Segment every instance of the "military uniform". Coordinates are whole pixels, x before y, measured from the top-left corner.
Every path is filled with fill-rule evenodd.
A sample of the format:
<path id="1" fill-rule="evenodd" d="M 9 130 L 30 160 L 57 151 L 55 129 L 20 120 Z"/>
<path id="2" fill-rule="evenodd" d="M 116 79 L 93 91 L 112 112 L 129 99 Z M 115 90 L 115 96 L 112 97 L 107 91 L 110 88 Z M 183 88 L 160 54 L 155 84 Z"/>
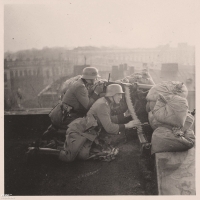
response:
<path id="1" fill-rule="evenodd" d="M 92 106 L 88 112 L 86 117 L 77 119 L 70 123 L 68 128 L 65 142 L 64 149 L 60 152 L 59 159 L 68 162 L 70 162 L 77 158 L 84 160 L 88 159 L 92 143 L 93 143 L 96 138 L 103 140 L 109 145 L 110 139 L 108 136 L 109 134 L 111 138 L 114 136 L 120 136 L 119 133 L 125 131 L 125 126 L 124 124 L 126 120 L 122 115 L 111 116 L 111 106 L 112 102 L 106 97 L 102 97 L 95 102 Z M 97 127 L 94 129 L 90 130 L 91 127 Z"/>
<path id="2" fill-rule="evenodd" d="M 86 84 L 85 80 L 80 78 L 80 79 L 75 82 L 71 85 L 70 86 L 66 92 L 61 102 L 59 102 L 57 106 L 50 112 L 49 116 L 51 119 L 53 125 L 58 128 L 62 129 L 66 129 L 68 128 L 68 124 L 78 117 L 83 117 L 87 112 L 89 108 L 93 103 L 94 102 L 96 97 L 94 93 L 92 96 L 93 97 L 89 97 L 88 89 L 86 88 Z"/>
<path id="3" fill-rule="evenodd" d="M 111 116 L 111 102 L 108 97 L 103 97 L 99 99 L 98 99 L 92 106 L 88 112 L 87 115 L 93 115 L 97 120 L 100 126 L 108 133 L 113 134 L 117 134 L 125 130 L 124 122 L 122 121 L 124 120 L 122 115 L 117 115 Z M 119 124 L 122 123 L 124 123 L 123 124 Z"/>

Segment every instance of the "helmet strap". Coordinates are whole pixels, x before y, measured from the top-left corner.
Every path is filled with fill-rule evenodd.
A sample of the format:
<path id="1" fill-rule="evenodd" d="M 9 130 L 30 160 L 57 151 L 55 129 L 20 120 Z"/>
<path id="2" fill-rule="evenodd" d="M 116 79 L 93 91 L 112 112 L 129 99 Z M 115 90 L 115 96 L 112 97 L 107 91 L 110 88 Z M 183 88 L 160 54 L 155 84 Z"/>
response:
<path id="1" fill-rule="evenodd" d="M 84 78 L 81 78 L 84 84 L 85 84 L 86 86 L 87 82 Z"/>
<path id="2" fill-rule="evenodd" d="M 83 82 L 87 89 L 88 89 L 92 86 L 94 85 L 92 83 L 88 83 L 87 80 L 82 78 Z"/>
<path id="3" fill-rule="evenodd" d="M 114 99 L 114 96 L 112 96 L 113 102 L 116 106 L 117 104 Z"/>

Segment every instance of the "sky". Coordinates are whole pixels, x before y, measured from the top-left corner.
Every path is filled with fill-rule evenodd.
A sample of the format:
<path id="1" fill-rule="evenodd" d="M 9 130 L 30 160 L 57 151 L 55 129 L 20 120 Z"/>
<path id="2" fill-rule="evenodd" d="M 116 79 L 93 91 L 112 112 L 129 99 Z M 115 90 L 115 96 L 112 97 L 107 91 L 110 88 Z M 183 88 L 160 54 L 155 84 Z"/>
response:
<path id="1" fill-rule="evenodd" d="M 175 46 L 179 43 L 183 42 L 192 45 L 196 45 L 196 31 L 198 20 L 197 4 L 199 4 L 199 0 L 83 0 L 47 1 L 43 0 L 37 1 L 32 1 L 4 1 L 4 52 L 9 51 L 15 51 L 34 48 L 41 49 L 44 47 L 65 47 L 90 46 L 115 46 L 129 48 L 152 48 L 161 45 L 170 44 L 170 46 Z"/>

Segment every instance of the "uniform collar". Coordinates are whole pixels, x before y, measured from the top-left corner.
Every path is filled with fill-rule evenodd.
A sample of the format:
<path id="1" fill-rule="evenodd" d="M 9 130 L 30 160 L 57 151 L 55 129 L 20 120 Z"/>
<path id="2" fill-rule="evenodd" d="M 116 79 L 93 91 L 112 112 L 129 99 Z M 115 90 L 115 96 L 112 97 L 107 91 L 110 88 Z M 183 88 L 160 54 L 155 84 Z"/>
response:
<path id="1" fill-rule="evenodd" d="M 108 97 L 105 97 L 105 98 L 109 105 L 113 103 L 112 102 Z"/>

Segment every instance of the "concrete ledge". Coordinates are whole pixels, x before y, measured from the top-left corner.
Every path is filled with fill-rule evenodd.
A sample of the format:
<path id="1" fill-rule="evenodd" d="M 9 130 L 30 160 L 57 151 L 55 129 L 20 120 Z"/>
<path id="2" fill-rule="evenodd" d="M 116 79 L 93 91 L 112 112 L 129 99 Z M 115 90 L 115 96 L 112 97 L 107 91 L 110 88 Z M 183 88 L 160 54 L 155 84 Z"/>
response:
<path id="1" fill-rule="evenodd" d="M 187 151 L 181 152 L 174 152 L 156 153 L 155 157 L 156 161 L 157 180 L 158 186 L 158 194 L 161 195 L 194 195 L 196 194 L 195 183 L 195 148 L 192 148 Z"/>
<path id="2" fill-rule="evenodd" d="M 7 139 L 20 138 L 25 139 L 30 136 L 33 135 L 36 137 L 40 137 L 41 135 L 47 128 L 51 123 L 51 121 L 48 115 L 49 114 L 38 114 L 40 113 L 34 114 L 24 114 L 14 113 L 16 114 L 9 113 L 11 114 L 4 115 L 4 140 Z"/>
<path id="3" fill-rule="evenodd" d="M 49 114 L 50 112 L 53 108 L 29 108 L 31 109 L 25 108 L 27 109 L 21 109 L 10 111 L 4 111 L 4 115 L 7 115 L 5 116 L 10 115 L 38 115 L 45 114 Z"/>

